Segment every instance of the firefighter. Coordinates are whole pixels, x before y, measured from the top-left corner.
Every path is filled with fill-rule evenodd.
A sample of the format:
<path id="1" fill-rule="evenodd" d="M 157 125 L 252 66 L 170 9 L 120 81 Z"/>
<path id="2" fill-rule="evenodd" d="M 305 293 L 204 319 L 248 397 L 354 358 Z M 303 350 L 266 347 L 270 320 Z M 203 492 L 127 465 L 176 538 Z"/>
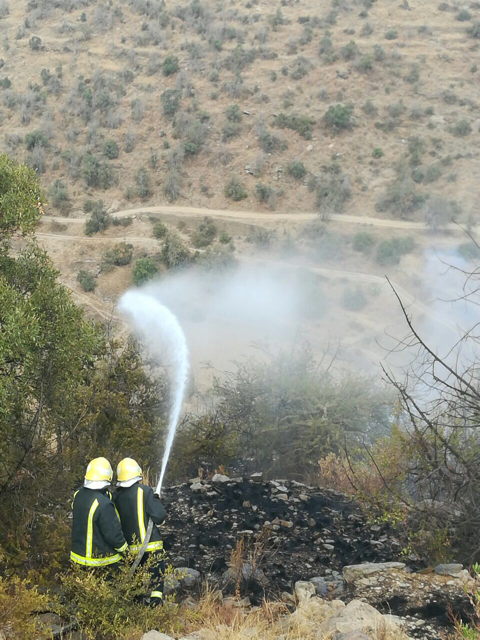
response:
<path id="1" fill-rule="evenodd" d="M 83 487 L 76 492 L 73 501 L 73 516 L 71 550 L 70 558 L 74 563 L 88 567 L 96 567 L 115 566 L 120 560 L 123 553 L 127 550 L 128 546 L 122 531 L 118 515 L 107 489 L 111 484 L 113 473 L 110 463 L 105 458 L 101 457 L 91 461 L 87 468 Z"/>
<path id="2" fill-rule="evenodd" d="M 158 526 L 165 521 L 165 510 L 162 504 L 151 488 L 141 483 L 142 477 L 142 470 L 136 461 L 130 458 L 124 458 L 117 467 L 117 491 L 115 497 L 115 504 L 118 511 L 123 532 L 131 550 L 139 551 L 143 544 L 150 519 Z M 140 564 L 144 564 L 151 556 L 155 558 L 150 569 L 151 581 L 153 585 L 153 589 L 149 595 L 149 602 L 151 606 L 156 606 L 162 602 L 163 596 L 163 575 L 165 567 L 163 560 L 163 545 L 160 534 L 155 525 Z"/>

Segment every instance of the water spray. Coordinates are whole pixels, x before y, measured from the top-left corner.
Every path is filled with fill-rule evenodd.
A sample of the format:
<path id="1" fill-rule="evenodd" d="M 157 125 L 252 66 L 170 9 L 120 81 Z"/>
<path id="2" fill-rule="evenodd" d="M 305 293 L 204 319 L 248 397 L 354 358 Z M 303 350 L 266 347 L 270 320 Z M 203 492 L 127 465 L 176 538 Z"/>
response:
<path id="1" fill-rule="evenodd" d="M 185 335 L 175 315 L 145 290 L 132 290 L 126 292 L 121 298 L 118 306 L 120 312 L 130 323 L 135 333 L 145 345 L 151 357 L 158 363 L 168 367 L 173 391 L 173 396 L 168 423 L 167 435 L 159 480 L 155 492 L 160 496 L 164 477 L 177 427 L 187 382 L 189 366 L 188 348 Z M 136 570 L 143 556 L 151 536 L 154 522 L 150 519 L 142 546 L 132 567 L 132 573 Z"/>

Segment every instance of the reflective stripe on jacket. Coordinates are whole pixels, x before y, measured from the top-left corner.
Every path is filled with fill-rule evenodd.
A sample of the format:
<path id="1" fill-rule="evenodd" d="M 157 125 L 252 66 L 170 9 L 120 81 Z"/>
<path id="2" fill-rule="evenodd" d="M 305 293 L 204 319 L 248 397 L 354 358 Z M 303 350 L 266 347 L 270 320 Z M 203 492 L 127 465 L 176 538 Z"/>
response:
<path id="1" fill-rule="evenodd" d="M 73 506 L 73 515 L 71 549 L 70 558 L 73 562 L 86 566 L 104 566 L 120 561 L 121 555 L 128 547 L 120 525 L 119 518 L 112 501 L 103 491 L 92 490 L 87 488 L 82 488 L 74 495 Z"/>
<path id="2" fill-rule="evenodd" d="M 118 511 L 123 532 L 131 550 L 138 551 L 141 547 L 145 537 L 150 517 L 156 526 L 165 520 L 165 510 L 160 500 L 156 498 L 152 489 L 145 485 L 136 483 L 129 487 L 119 487 L 114 498 L 116 507 Z M 154 526 L 146 551 L 155 551 L 163 549 L 163 545 L 159 531 Z"/>

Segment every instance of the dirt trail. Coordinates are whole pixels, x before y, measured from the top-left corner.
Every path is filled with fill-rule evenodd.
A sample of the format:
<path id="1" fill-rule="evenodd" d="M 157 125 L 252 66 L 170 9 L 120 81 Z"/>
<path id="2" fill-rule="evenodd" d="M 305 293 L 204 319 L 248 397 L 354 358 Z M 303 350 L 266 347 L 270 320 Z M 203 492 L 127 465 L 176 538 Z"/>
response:
<path id="1" fill-rule="evenodd" d="M 139 216 L 143 214 L 154 215 L 171 215 L 194 218 L 207 216 L 218 219 L 228 219 L 240 222 L 248 222 L 252 223 L 259 222 L 298 222 L 302 223 L 318 219 L 318 214 L 314 212 L 308 213 L 274 213 L 247 211 L 221 210 L 163 205 L 156 206 L 135 208 L 118 211 L 114 215 L 120 218 L 134 216 Z M 332 214 L 328 220 L 335 222 L 395 229 L 425 231 L 429 229 L 424 223 L 411 221 L 382 219 L 373 217 L 342 214 Z M 66 218 L 51 216 L 44 216 L 42 220 L 66 223 L 77 223 L 84 224 L 85 218 Z M 454 223 L 445 226 L 444 230 L 454 231 L 460 228 Z"/>

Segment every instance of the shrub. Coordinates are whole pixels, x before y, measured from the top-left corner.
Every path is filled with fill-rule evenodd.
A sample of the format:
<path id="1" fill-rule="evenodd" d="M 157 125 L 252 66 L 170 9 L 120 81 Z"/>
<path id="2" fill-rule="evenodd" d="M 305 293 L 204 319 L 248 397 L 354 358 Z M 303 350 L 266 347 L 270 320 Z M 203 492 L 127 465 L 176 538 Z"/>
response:
<path id="1" fill-rule="evenodd" d="M 303 180 L 307 174 L 307 170 L 303 162 L 297 160 L 293 160 L 288 164 L 287 169 L 287 173 L 291 176 L 297 180 Z"/>
<path id="2" fill-rule="evenodd" d="M 0 636 L 4 638 L 11 638 L 17 640 L 27 640 L 31 638 L 43 639 L 52 638 L 50 629 L 41 624 L 34 614 L 48 609 L 50 597 L 46 594 L 40 594 L 35 586 L 27 579 L 22 579 L 15 575 L 0 576 Z"/>
<path id="3" fill-rule="evenodd" d="M 394 40 L 398 38 L 398 32 L 392 28 L 385 33 L 385 39 L 390 40 Z"/>
<path id="4" fill-rule="evenodd" d="M 25 144 L 26 148 L 30 151 L 37 147 L 46 147 L 48 144 L 48 140 L 45 134 L 38 130 L 25 134 Z"/>
<path id="5" fill-rule="evenodd" d="M 229 244 L 232 240 L 232 236 L 231 236 L 224 230 L 220 232 L 219 238 L 219 242 L 222 244 Z"/>
<path id="6" fill-rule="evenodd" d="M 296 114 L 288 115 L 281 112 L 275 120 L 275 126 L 282 128 L 287 128 L 296 131 L 302 138 L 309 140 L 312 136 L 313 125 L 315 124 L 315 120 L 308 116 Z"/>
<path id="7" fill-rule="evenodd" d="M 456 201 L 448 201 L 439 197 L 430 197 L 425 203 L 422 209 L 423 216 L 425 223 L 432 231 L 436 231 L 443 226 L 452 222 L 461 212 L 460 208 Z"/>
<path id="8" fill-rule="evenodd" d="M 154 261 L 150 258 L 146 257 L 147 258 L 140 258 L 136 261 L 132 271 L 132 280 L 135 286 L 140 286 L 144 284 L 154 278 L 158 273 L 158 269 Z"/>
<path id="9" fill-rule="evenodd" d="M 0 81 L 0 87 L 4 89 L 8 89 L 11 88 L 12 84 L 11 80 L 7 77 L 6 77 L 1 80 Z"/>
<path id="10" fill-rule="evenodd" d="M 231 139 L 239 136 L 241 132 L 241 127 L 238 123 L 229 121 L 223 126 L 222 133 L 222 141 L 227 142 Z"/>
<path id="11" fill-rule="evenodd" d="M 125 216 L 121 217 L 112 217 L 111 221 L 114 227 L 115 226 L 127 227 L 130 226 L 133 222 L 133 218 L 130 216 Z"/>
<path id="12" fill-rule="evenodd" d="M 456 18 L 457 20 L 462 22 L 471 20 L 471 14 L 465 9 L 461 9 L 458 14 L 457 12 Z"/>
<path id="13" fill-rule="evenodd" d="M 366 306 L 367 302 L 367 297 L 361 289 L 347 289 L 343 294 L 341 299 L 342 305 L 345 309 L 352 311 L 358 311 L 362 309 Z"/>
<path id="14" fill-rule="evenodd" d="M 112 169 L 104 163 L 101 163 L 93 154 L 87 153 L 82 160 L 82 175 L 87 185 L 94 188 L 99 187 L 103 189 L 107 189 L 114 184 L 114 174 Z"/>
<path id="15" fill-rule="evenodd" d="M 336 105 L 331 105 L 323 116 L 323 120 L 329 129 L 336 133 L 349 129 L 352 125 L 351 116 L 352 118 L 352 107 L 349 105 L 338 104 Z"/>
<path id="16" fill-rule="evenodd" d="M 47 194 L 52 206 L 59 210 L 63 213 L 67 213 L 70 209 L 71 205 L 67 187 L 64 182 L 60 180 L 56 180 L 50 187 Z"/>
<path id="17" fill-rule="evenodd" d="M 133 245 L 122 242 L 115 245 L 109 250 L 104 253 L 102 261 L 103 265 L 125 266 L 131 263 L 133 256 Z"/>
<path id="18" fill-rule="evenodd" d="M 82 269 L 77 274 L 77 281 L 82 289 L 82 290 L 86 292 L 90 292 L 94 291 L 97 285 L 96 279 L 94 275 L 90 272 Z"/>
<path id="19" fill-rule="evenodd" d="M 355 42 L 352 39 L 347 45 L 343 46 L 340 50 L 340 54 L 344 60 L 353 60 L 358 54 L 358 48 Z"/>
<path id="20" fill-rule="evenodd" d="M 180 106 L 180 102 L 181 96 L 179 91 L 174 89 L 168 89 L 161 94 L 161 99 L 163 114 L 171 119 L 175 115 L 178 110 Z"/>
<path id="21" fill-rule="evenodd" d="M 373 64 L 374 60 L 372 54 L 368 53 L 370 54 L 367 54 L 363 55 L 356 65 L 356 67 L 359 71 L 363 73 L 367 73 L 371 71 L 373 68 Z"/>
<path id="22" fill-rule="evenodd" d="M 215 224 L 211 218 L 206 216 L 195 233 L 193 237 L 193 243 L 196 248 L 203 248 L 211 245 L 215 238 L 217 234 L 217 228 Z"/>
<path id="23" fill-rule="evenodd" d="M 405 76 L 405 80 L 410 83 L 413 84 L 419 81 L 420 77 L 420 72 L 419 65 L 417 64 L 412 64 L 409 73 Z"/>
<path id="24" fill-rule="evenodd" d="M 378 263 L 383 266 L 399 264 L 402 255 L 409 253 L 414 249 L 415 244 L 413 239 L 410 235 L 402 238 L 395 238 L 383 241 L 378 245 L 377 250 L 376 259 Z"/>
<path id="25" fill-rule="evenodd" d="M 228 182 L 225 188 L 225 196 L 230 199 L 236 202 L 240 201 L 247 198 L 247 192 L 242 184 L 236 176 L 232 176 Z"/>
<path id="26" fill-rule="evenodd" d="M 197 264 L 204 270 L 212 272 L 223 272 L 236 266 L 237 262 L 234 256 L 233 247 L 230 245 L 226 247 L 224 242 L 223 246 L 218 244 L 208 248 L 205 252 L 198 255 L 196 259 Z"/>
<path id="27" fill-rule="evenodd" d="M 396 216 L 404 218 L 419 209 L 425 201 L 426 197 L 416 192 L 415 184 L 412 179 L 409 173 L 403 167 L 397 170 L 397 177 L 387 189 L 385 194 L 376 202 L 376 210 L 381 212 L 390 211 Z"/>
<path id="28" fill-rule="evenodd" d="M 173 55 L 168 55 L 164 60 L 162 64 L 162 72 L 164 76 L 169 76 L 174 74 L 178 72 L 179 68 L 179 59 Z"/>
<path id="29" fill-rule="evenodd" d="M 168 233 L 164 240 L 161 252 L 161 259 L 164 266 L 168 269 L 172 269 L 181 267 L 189 263 L 191 258 L 190 253 L 188 249 L 177 235 L 173 233 Z"/>
<path id="30" fill-rule="evenodd" d="M 152 587 L 149 571 L 154 563 L 160 561 L 152 556 L 131 577 L 129 569 L 135 557 L 132 552 L 128 562 L 122 562 L 117 570 L 110 572 L 86 571 L 80 567 L 75 567 L 60 578 L 65 596 L 65 602 L 59 610 L 63 619 L 74 620 L 87 638 L 115 638 L 119 640 L 141 636 L 143 632 L 153 629 L 171 630 L 177 609 L 172 603 L 154 608 L 146 607 L 141 599 Z"/>
<path id="31" fill-rule="evenodd" d="M 110 225 L 111 219 L 104 206 L 102 201 L 95 202 L 91 210 L 91 215 L 85 224 L 85 231 L 86 235 L 90 236 L 98 232 L 106 229 Z"/>
<path id="32" fill-rule="evenodd" d="M 468 35 L 473 38 L 478 39 L 480 39 L 480 22 L 474 22 L 467 30 Z"/>
<path id="33" fill-rule="evenodd" d="M 135 179 L 137 189 L 137 193 L 140 198 L 144 199 L 148 198 L 151 194 L 151 189 L 150 178 L 147 170 L 144 166 L 138 169 L 136 174 Z"/>
<path id="34" fill-rule="evenodd" d="M 106 140 L 103 146 L 103 153 L 106 157 L 110 159 L 114 159 L 118 158 L 119 154 L 119 146 L 117 142 L 113 140 Z"/>
<path id="35" fill-rule="evenodd" d="M 358 232 L 353 238 L 352 248 L 356 251 L 362 253 L 366 255 L 370 253 L 375 242 L 374 237 L 370 233 L 366 232 Z"/>
<path id="36" fill-rule="evenodd" d="M 340 168 L 335 165 L 331 168 L 329 173 L 324 173 L 319 177 L 316 188 L 316 205 L 318 210 L 322 213 L 327 214 L 333 212 L 342 212 L 345 203 L 351 198 L 350 182 L 346 174 L 341 172 Z"/>
<path id="37" fill-rule="evenodd" d="M 260 134 L 259 139 L 260 146 L 262 150 L 266 153 L 273 153 L 277 151 L 284 151 L 287 147 L 287 143 L 276 136 L 266 131 L 265 131 Z"/>
<path id="38" fill-rule="evenodd" d="M 462 119 L 450 128 L 450 132 L 454 135 L 458 137 L 464 137 L 468 135 L 472 132 L 472 128 L 470 124 L 466 119 Z"/>
<path id="39" fill-rule="evenodd" d="M 42 47 L 42 42 L 41 38 L 37 36 L 33 36 L 29 41 L 29 46 L 32 51 L 39 51 Z"/>
<path id="40" fill-rule="evenodd" d="M 476 261 L 480 259 L 480 249 L 478 245 L 474 241 L 470 241 L 462 244 L 457 247 L 457 252 L 464 260 L 469 261 Z"/>
<path id="41" fill-rule="evenodd" d="M 164 239 L 168 232 L 168 228 L 167 227 L 164 223 L 160 222 L 156 222 L 153 226 L 153 234 L 156 239 Z"/>
<path id="42" fill-rule="evenodd" d="M 375 148 L 372 153 L 372 157 L 377 159 L 382 158 L 384 154 L 382 149 L 380 148 Z"/>
<path id="43" fill-rule="evenodd" d="M 242 121 L 243 115 L 241 110 L 239 106 L 235 104 L 230 106 L 226 108 L 225 113 L 226 118 L 230 122 L 238 123 Z"/>
<path id="44" fill-rule="evenodd" d="M 255 187 L 255 194 L 257 198 L 260 202 L 268 202 L 271 197 L 273 193 L 273 189 L 270 187 L 261 183 L 257 183 Z"/>
<path id="45" fill-rule="evenodd" d="M 362 111 L 367 115 L 373 117 L 377 116 L 378 112 L 377 108 L 370 99 L 362 106 Z"/>

